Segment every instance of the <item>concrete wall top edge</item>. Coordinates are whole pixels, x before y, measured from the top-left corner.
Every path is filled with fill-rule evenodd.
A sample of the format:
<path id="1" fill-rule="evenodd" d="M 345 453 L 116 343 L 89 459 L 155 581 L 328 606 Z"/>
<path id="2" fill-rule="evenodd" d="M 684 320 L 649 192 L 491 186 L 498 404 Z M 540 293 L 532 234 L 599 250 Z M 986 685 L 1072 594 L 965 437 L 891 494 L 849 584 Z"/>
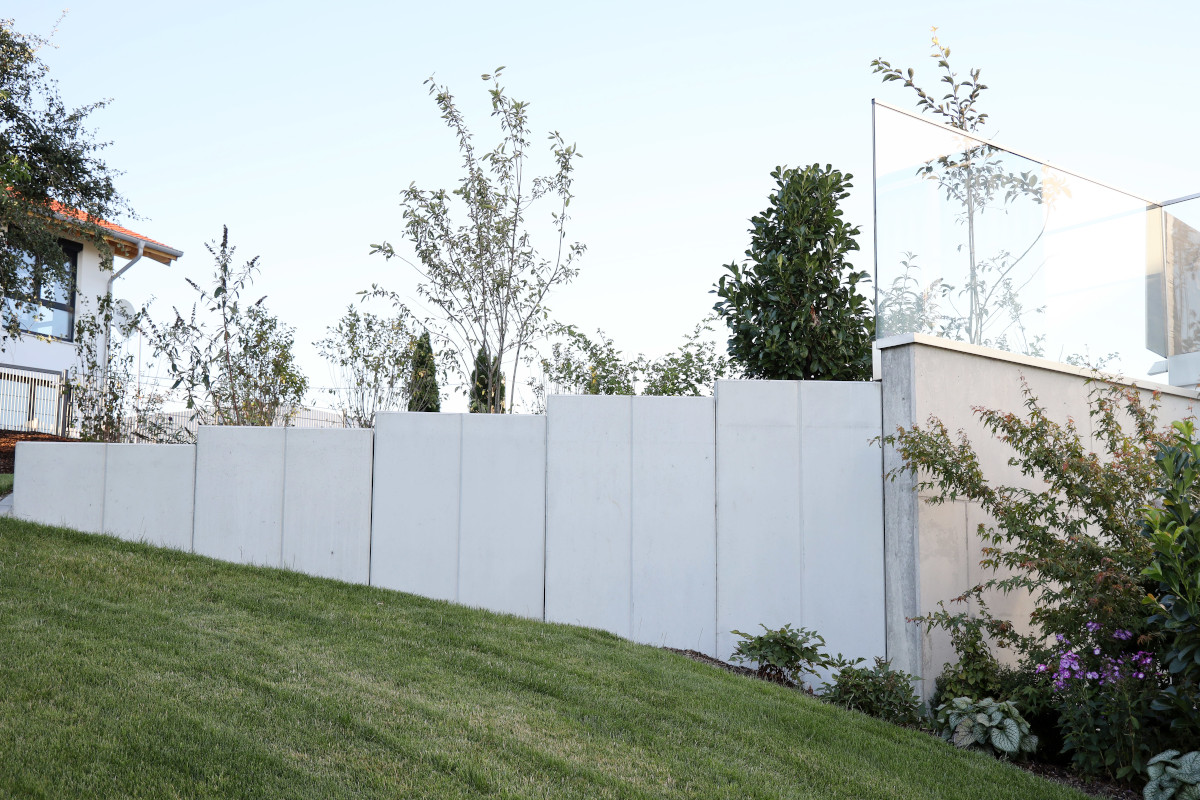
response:
<path id="1" fill-rule="evenodd" d="M 373 436 L 374 431 L 370 428 L 305 428 L 289 427 L 284 429 L 289 437 L 315 438 L 334 438 L 338 437 L 351 438 L 359 437 L 360 438 Z"/>
<path id="2" fill-rule="evenodd" d="M 177 443 L 166 443 L 144 442 L 130 443 L 124 442 L 122 443 L 110 443 L 106 446 L 120 448 L 145 448 L 149 447 L 160 448 L 194 448 L 195 444 Z"/>
<path id="3" fill-rule="evenodd" d="M 1037 358 L 967 343 L 950 340 L 926 334 L 909 333 L 878 340 L 877 347 L 881 350 L 903 347 L 929 347 L 952 351 L 1058 373 L 1087 378 L 1095 377 L 1096 373 L 1091 370 L 1048 359 Z M 1115 382 L 1165 394 L 1191 399 L 1200 399 L 1200 391 L 1182 388 L 1143 379 L 1133 379 L 1126 376 L 1101 373 L 1102 377 Z"/>
<path id="4" fill-rule="evenodd" d="M 635 398 L 631 395 L 551 395 L 546 398 L 548 412 L 551 407 L 557 405 L 576 405 L 588 403 L 599 405 L 618 406 L 628 404 Z"/>
<path id="5" fill-rule="evenodd" d="M 284 427 L 250 426 L 242 426 L 200 425 L 197 430 L 197 440 L 203 437 L 214 436 L 238 436 L 242 435 L 257 436 L 284 436 L 289 429 Z"/>

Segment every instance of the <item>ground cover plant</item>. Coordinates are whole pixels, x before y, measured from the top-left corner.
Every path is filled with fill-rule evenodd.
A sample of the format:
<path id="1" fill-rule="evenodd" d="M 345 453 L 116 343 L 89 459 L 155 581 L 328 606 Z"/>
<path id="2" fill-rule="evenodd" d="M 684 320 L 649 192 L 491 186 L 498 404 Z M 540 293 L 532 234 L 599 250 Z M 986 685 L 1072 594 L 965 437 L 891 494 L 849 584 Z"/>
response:
<path id="1" fill-rule="evenodd" d="M 1003 758 L 1019 757 L 1037 751 L 1038 737 L 1032 734 L 1029 725 L 1021 715 L 1015 704 L 1008 702 L 998 702 L 991 698 L 976 701 L 966 697 L 959 697 L 937 708 L 936 725 L 942 738 L 960 748 L 979 748 Z"/>
<path id="2" fill-rule="evenodd" d="M 367 587 L 343 584 L 281 571 L 225 564 L 199 557 L 4 519 L 0 523 L 0 796 L 39 797 L 454 798 L 458 797 L 923 798 L 1080 800 L 1084 796 L 978 754 L 960 753 L 932 736 L 879 722 L 772 684 L 746 679 L 593 630 L 533 622 Z"/>
<path id="3" fill-rule="evenodd" d="M 14 475 L 10 473 L 6 474 L 0 474 L 0 495 L 7 495 L 13 491 L 14 479 Z"/>

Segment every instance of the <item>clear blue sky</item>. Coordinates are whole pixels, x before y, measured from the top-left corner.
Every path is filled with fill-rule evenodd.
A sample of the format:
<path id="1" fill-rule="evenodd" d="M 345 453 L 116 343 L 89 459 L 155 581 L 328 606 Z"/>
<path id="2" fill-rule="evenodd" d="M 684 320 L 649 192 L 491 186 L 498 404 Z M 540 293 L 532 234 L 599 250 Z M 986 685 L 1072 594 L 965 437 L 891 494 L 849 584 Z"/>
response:
<path id="1" fill-rule="evenodd" d="M 176 303 L 191 303 L 182 278 L 206 279 L 212 264 L 203 246 L 227 224 L 240 255 L 262 257 L 256 293 L 297 332 L 302 364 L 315 386 L 330 384 L 330 372 L 311 346 L 359 291 L 377 282 L 407 294 L 414 282 L 403 266 L 367 255 L 372 241 L 402 241 L 397 193 L 412 181 L 425 188 L 452 187 L 458 176 L 457 151 L 422 83 L 431 74 L 452 88 L 483 144 L 494 141 L 481 74 L 503 64 L 510 95 L 530 101 L 534 130 L 558 130 L 581 151 L 570 236 L 589 245 L 580 278 L 551 299 L 556 318 L 589 329 L 601 327 L 629 353 L 661 354 L 674 346 L 713 305 L 709 290 L 726 262 L 742 256 L 749 217 L 764 207 L 774 166 L 827 162 L 856 175 L 847 218 L 862 227 L 860 266 L 871 263 L 871 97 L 911 109 L 912 100 L 897 84 L 881 85 L 868 64 L 876 55 L 916 69 L 929 85 L 937 80 L 929 53 L 929 27 L 936 24 L 957 68 L 982 67 L 990 134 L 1002 143 L 1150 198 L 1165 199 L 1200 191 L 1200 160 L 1193 149 L 1200 118 L 1192 76 L 1200 6 L 1189 1 L 1136 6 L 1128 2 L 756 3 L 736 10 L 730 3 L 337 3 L 164 3 L 81 0 L 72 6 L 44 57 L 69 104 L 111 96 L 112 105 L 93 116 L 110 163 L 125 172 L 118 185 L 141 217 L 129 226 L 186 252 L 174 267 L 141 263 L 119 282 L 118 294 L 139 303 L 154 294 L 160 318 Z M 22 32 L 46 34 L 59 14 L 50 3 L 9 0 L 4 11 Z"/>

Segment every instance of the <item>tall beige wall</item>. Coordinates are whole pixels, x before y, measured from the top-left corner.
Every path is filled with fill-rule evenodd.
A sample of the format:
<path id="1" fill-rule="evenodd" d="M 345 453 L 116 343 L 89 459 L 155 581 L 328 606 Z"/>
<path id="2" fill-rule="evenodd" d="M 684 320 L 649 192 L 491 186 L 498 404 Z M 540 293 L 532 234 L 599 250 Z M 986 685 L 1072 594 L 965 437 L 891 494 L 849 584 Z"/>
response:
<path id="1" fill-rule="evenodd" d="M 880 341 L 883 394 L 883 431 L 893 434 L 899 426 L 924 425 L 930 416 L 938 417 L 953 434 L 961 428 L 974 445 L 984 474 L 990 481 L 1041 488 L 1035 479 L 1025 477 L 1007 463 L 1013 451 L 990 435 L 971 409 L 978 406 L 1018 413 L 1023 410 L 1023 378 L 1052 418 L 1061 424 L 1072 418 L 1083 435 L 1092 437 L 1092 421 L 1088 412 L 1089 372 L 1052 361 L 1030 358 L 917 334 Z M 947 635 L 939 631 L 929 636 L 905 620 L 936 610 L 938 600 L 948 600 L 991 576 L 980 569 L 979 523 L 988 521 L 978 504 L 961 501 L 932 506 L 916 493 L 913 479 L 906 477 L 884 484 L 887 627 L 887 650 L 895 665 L 924 677 L 926 698 L 932 691 L 935 678 L 954 655 Z M 1159 419 L 1162 424 L 1191 415 L 1197 393 L 1147 382 L 1146 396 L 1159 389 Z M 1027 595 L 995 595 L 985 598 L 996 616 L 1028 621 L 1032 600 Z M 902 463 L 893 449 L 884 448 L 884 469 L 890 471 Z"/>

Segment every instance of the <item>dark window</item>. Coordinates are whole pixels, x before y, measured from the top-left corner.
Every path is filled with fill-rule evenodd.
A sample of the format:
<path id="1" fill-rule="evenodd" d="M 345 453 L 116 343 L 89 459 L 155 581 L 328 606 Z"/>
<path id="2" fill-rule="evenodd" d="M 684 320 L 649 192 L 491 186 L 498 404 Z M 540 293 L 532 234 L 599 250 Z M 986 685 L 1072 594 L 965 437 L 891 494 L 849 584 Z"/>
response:
<path id="1" fill-rule="evenodd" d="M 82 247 L 78 243 L 62 240 L 62 244 L 68 278 L 66 283 L 44 274 L 40 280 L 33 280 L 33 258 L 27 255 L 20 281 L 33 283 L 32 296 L 5 299 L 5 317 L 16 314 L 20 329 L 25 332 L 66 341 L 73 341 L 74 329 L 74 308 L 78 259 Z"/>

